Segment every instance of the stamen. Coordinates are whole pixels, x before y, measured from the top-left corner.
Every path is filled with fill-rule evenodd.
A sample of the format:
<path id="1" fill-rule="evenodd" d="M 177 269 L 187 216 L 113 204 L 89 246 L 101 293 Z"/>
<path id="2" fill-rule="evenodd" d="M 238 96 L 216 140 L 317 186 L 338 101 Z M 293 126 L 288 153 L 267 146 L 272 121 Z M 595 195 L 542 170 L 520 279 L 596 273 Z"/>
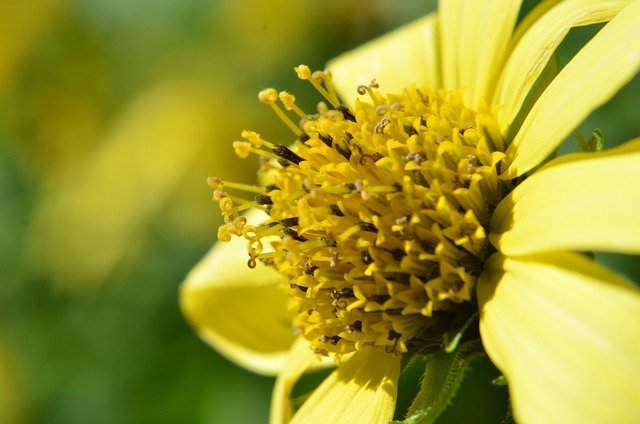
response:
<path id="1" fill-rule="evenodd" d="M 290 128 L 292 132 L 298 136 L 302 133 L 301 129 L 291 120 L 277 104 L 278 94 L 276 90 L 272 88 L 263 90 L 259 94 L 259 100 L 263 103 L 270 105 L 278 117 Z"/>
<path id="2" fill-rule="evenodd" d="M 218 189 L 216 190 L 221 190 L 225 187 L 261 194 L 266 194 L 265 187 L 234 182 L 224 181 L 217 177 L 209 177 L 207 180 L 207 184 L 212 187 Z"/>
<path id="3" fill-rule="evenodd" d="M 272 148 L 274 144 L 267 141 L 261 138 L 260 134 L 253 131 L 242 130 L 241 136 L 247 140 L 255 147 L 260 147 L 264 145 L 269 148 Z"/>
<path id="4" fill-rule="evenodd" d="M 328 71 L 321 72 L 317 72 L 313 73 L 314 77 L 322 79 L 325 86 L 328 92 L 330 98 L 334 98 L 339 103 L 339 99 L 331 82 L 332 78 L 331 72 L 327 70 Z"/>
<path id="5" fill-rule="evenodd" d="M 308 66 L 304 65 L 299 66 L 294 68 L 297 74 L 299 79 L 309 81 L 320 94 L 336 109 L 340 103 L 332 87 L 328 92 L 318 81 L 318 80 L 322 81 L 329 88 L 331 84 L 331 74 L 318 72 L 312 74 Z"/>
<path id="6" fill-rule="evenodd" d="M 249 152 L 259 156 L 265 156 L 272 159 L 278 159 L 278 157 L 271 152 L 267 150 L 257 149 L 249 143 L 245 141 L 233 141 L 233 147 L 237 154 L 240 159 L 245 159 L 249 156 Z"/>
<path id="7" fill-rule="evenodd" d="M 370 97 L 374 104 L 374 105 L 378 106 L 384 104 L 384 98 L 375 91 L 373 90 L 379 88 L 379 85 L 374 78 L 369 85 L 361 85 L 357 87 L 357 91 L 359 95 L 369 94 Z"/>
<path id="8" fill-rule="evenodd" d="M 308 119 L 308 116 L 300 108 L 295 105 L 295 96 L 285 91 L 280 91 L 279 96 L 280 100 L 288 111 L 294 111 L 302 120 Z"/>

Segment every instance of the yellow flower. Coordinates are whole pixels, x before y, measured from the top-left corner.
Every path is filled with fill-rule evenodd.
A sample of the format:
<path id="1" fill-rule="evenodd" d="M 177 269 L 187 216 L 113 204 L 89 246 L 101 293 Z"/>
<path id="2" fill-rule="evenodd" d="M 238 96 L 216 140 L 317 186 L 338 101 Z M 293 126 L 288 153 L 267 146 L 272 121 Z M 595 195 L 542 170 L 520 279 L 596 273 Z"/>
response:
<path id="1" fill-rule="evenodd" d="M 640 386 L 640 295 L 634 285 L 578 253 L 591 250 L 640 254 L 640 192 L 634 184 L 640 177 L 640 138 L 608 151 L 570 154 L 540 165 L 589 113 L 610 99 L 640 68 L 640 1 L 544 1 L 513 30 L 521 2 L 504 2 L 442 1 L 438 12 L 332 61 L 327 72 L 312 73 L 304 66 L 296 68 L 300 78 L 309 80 L 331 105 L 321 103 L 313 116 L 299 110 L 292 95 L 270 89 L 261 92 L 260 100 L 270 105 L 299 137 L 291 149 L 247 131 L 235 146 L 238 155 L 261 154 L 264 185 L 247 187 L 211 178 L 227 223 L 219 231 L 221 241 L 189 275 L 182 289 L 182 309 L 204 339 L 239 364 L 262 373 L 278 373 L 272 404 L 271 422 L 385 422 L 393 419 L 401 357 L 419 351 L 430 354 L 434 340 L 442 340 L 461 321 L 472 322 L 477 311 L 483 348 L 508 381 L 514 417 L 519 422 L 639 422 Z M 556 76 L 550 63 L 553 52 L 571 27 L 610 21 Z M 316 356 L 332 356 L 340 365 L 293 414 L 289 394 L 300 375 L 317 364 Z M 255 193 L 255 201 L 230 196 L 229 189 Z M 276 103 L 302 118 L 298 127 Z M 278 288 L 288 293 L 288 312 Z M 243 216 L 239 212 L 247 209 L 264 210 Z M 298 337 L 288 331 L 291 321 Z"/>

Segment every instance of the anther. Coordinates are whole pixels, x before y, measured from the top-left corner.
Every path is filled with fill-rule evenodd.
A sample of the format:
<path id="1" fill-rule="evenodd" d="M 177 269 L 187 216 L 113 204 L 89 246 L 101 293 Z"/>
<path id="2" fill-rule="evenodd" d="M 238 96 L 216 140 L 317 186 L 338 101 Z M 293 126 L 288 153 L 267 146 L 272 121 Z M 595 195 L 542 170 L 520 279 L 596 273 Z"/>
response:
<path id="1" fill-rule="evenodd" d="M 338 290 L 335 288 L 330 292 L 330 297 L 335 300 L 337 300 L 345 298 L 351 298 L 355 297 L 353 290 L 348 288 Z"/>
<path id="2" fill-rule="evenodd" d="M 357 221 L 353 224 L 361 228 L 361 230 L 374 233 L 377 233 L 378 231 L 374 224 L 366 222 L 359 220 L 355 220 Z"/>
<path id="3" fill-rule="evenodd" d="M 404 132 L 409 136 L 417 134 L 417 132 L 413 126 L 409 125 L 404 125 Z"/>
<path id="4" fill-rule="evenodd" d="M 260 205 L 271 205 L 273 204 L 273 200 L 267 195 L 261 194 L 259 194 L 254 197 L 255 202 Z"/>
<path id="5" fill-rule="evenodd" d="M 313 275 L 313 274 L 319 267 L 312 264 L 311 260 L 310 259 L 306 261 L 304 265 L 304 270 L 305 274 L 309 275 Z"/>
<path id="6" fill-rule="evenodd" d="M 376 303 L 382 305 L 392 297 L 390 295 L 380 294 L 375 294 L 377 295 L 372 295 L 367 297 L 368 300 Z"/>
<path id="7" fill-rule="evenodd" d="M 361 262 L 366 265 L 368 265 L 374 262 L 373 258 L 370 255 L 368 251 L 369 250 L 365 250 L 361 251 Z"/>
<path id="8" fill-rule="evenodd" d="M 343 115 L 345 120 L 353 122 L 357 122 L 355 117 L 348 107 L 347 107 L 343 105 L 339 105 L 337 108 L 338 111 L 342 112 Z"/>
<path id="9" fill-rule="evenodd" d="M 339 336 L 328 336 L 324 335 L 320 338 L 320 342 L 324 344 L 330 343 L 333 345 L 337 345 L 337 344 L 342 338 Z"/>
<path id="10" fill-rule="evenodd" d="M 299 135 L 298 140 L 301 142 L 305 143 L 306 141 L 310 140 L 311 137 L 305 132 L 303 132 Z"/>
<path id="11" fill-rule="evenodd" d="M 307 292 L 308 291 L 308 287 L 303 286 L 296 284 L 296 279 L 294 279 L 289 282 L 289 285 L 291 289 L 292 289 L 296 288 L 303 292 Z"/>
<path id="12" fill-rule="evenodd" d="M 304 160 L 304 159 L 285 146 L 283 145 L 274 145 L 272 151 L 279 157 L 293 163 L 297 165 Z"/>
<path id="13" fill-rule="evenodd" d="M 362 332 L 362 321 L 358 320 L 357 320 L 350 324 L 344 327 L 344 329 L 347 333 Z"/>
<path id="14" fill-rule="evenodd" d="M 393 340 L 394 342 L 393 346 L 390 348 L 389 353 L 395 352 L 400 339 L 403 336 L 399 333 L 398 333 L 392 329 L 388 333 L 388 338 L 387 338 L 389 341 Z"/>
<path id="15" fill-rule="evenodd" d="M 394 340 L 400 338 L 402 335 L 399 333 L 398 333 L 392 329 L 388 333 L 388 340 Z"/>
<path id="16" fill-rule="evenodd" d="M 296 231 L 290 228 L 285 228 L 283 231 L 284 235 L 288 236 L 293 238 L 294 240 L 303 242 L 309 240 L 304 237 L 300 236 Z"/>
<path id="17" fill-rule="evenodd" d="M 402 249 L 396 248 L 391 252 L 395 261 L 400 262 L 406 255 L 406 254 Z"/>
<path id="18" fill-rule="evenodd" d="M 338 216 L 344 216 L 344 215 L 337 205 L 329 205 L 326 207 L 328 207 L 331 214 Z"/>
<path id="19" fill-rule="evenodd" d="M 469 124 L 470 125 L 467 125 L 463 128 L 459 129 L 459 134 L 464 135 L 467 130 L 471 129 L 475 129 L 475 127 L 474 126 Z"/>
<path id="20" fill-rule="evenodd" d="M 321 134 L 318 134 L 318 138 L 326 145 L 329 147 L 332 147 L 333 143 L 333 138 L 331 135 L 325 136 Z"/>
<path id="21" fill-rule="evenodd" d="M 287 228 L 289 227 L 296 226 L 300 225 L 299 224 L 299 218 L 297 217 L 289 217 L 291 218 L 286 218 L 279 221 L 277 222 Z"/>
<path id="22" fill-rule="evenodd" d="M 343 139 L 343 143 L 336 143 L 335 146 L 337 152 L 348 160 L 350 160 L 352 152 L 351 151 L 348 145 L 348 142 L 344 142 L 344 140 Z"/>

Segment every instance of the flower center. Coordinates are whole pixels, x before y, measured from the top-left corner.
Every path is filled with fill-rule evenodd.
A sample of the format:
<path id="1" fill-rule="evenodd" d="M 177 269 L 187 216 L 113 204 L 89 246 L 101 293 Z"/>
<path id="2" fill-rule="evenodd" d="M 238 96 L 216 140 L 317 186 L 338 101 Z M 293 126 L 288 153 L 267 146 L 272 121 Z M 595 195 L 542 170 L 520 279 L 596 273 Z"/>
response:
<path id="1" fill-rule="evenodd" d="M 486 107 L 478 112 L 465 107 L 461 93 L 409 87 L 401 95 L 380 95 L 376 82 L 357 88 L 363 99 L 352 110 L 340 104 L 331 87 L 329 73 L 311 73 L 307 67 L 297 67 L 298 75 L 314 84 L 332 106 L 320 102 L 317 113 L 309 115 L 297 108 L 293 95 L 271 89 L 261 92 L 260 99 L 271 106 L 299 137 L 291 148 L 268 142 L 254 132 L 243 132 L 244 141 L 233 144 L 241 158 L 252 152 L 260 155 L 262 176 L 269 183 L 256 188 L 210 179 L 226 219 L 218 234 L 223 242 L 235 234 L 247 238 L 250 268 L 259 260 L 275 268 L 290 281 L 286 287 L 294 314 L 294 327 L 307 339 L 318 354 L 345 354 L 373 344 L 397 355 L 447 332 L 454 321 L 470 317 L 477 309 L 473 288 L 488 255 L 493 251 L 486 237 L 493 208 L 512 189 L 511 183 L 499 180 L 497 167 L 505 147 L 492 113 Z M 261 226 L 248 225 L 239 212 L 249 208 L 263 209 L 268 215 Z M 257 193 L 253 201 L 231 196 L 223 189 L 234 188 Z M 277 104 L 278 98 L 287 110 L 298 114 L 301 120 L 296 126 Z"/>

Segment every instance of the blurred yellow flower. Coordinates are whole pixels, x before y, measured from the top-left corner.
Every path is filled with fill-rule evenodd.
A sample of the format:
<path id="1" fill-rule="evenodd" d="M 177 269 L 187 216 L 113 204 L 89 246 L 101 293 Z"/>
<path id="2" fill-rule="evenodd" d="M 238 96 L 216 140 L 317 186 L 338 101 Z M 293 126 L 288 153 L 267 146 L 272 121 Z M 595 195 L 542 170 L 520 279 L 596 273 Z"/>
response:
<path id="1" fill-rule="evenodd" d="M 104 279 L 125 256 L 134 252 L 150 219 L 165 203 L 212 135 L 213 129 L 208 120 L 210 110 L 215 107 L 203 85 L 177 79 L 172 81 L 165 81 L 138 96 L 114 126 L 100 147 L 62 183 L 48 190 L 34 219 L 31 235 L 33 258 L 37 258 L 38 266 L 49 271 L 55 283 L 67 288 L 88 288 Z"/>
<path id="2" fill-rule="evenodd" d="M 640 138 L 605 152 L 578 153 L 543 162 L 592 111 L 609 100 L 640 68 L 640 1 L 543 1 L 513 31 L 521 2 L 506 0 L 494 2 L 442 1 L 437 12 L 330 62 L 328 72 L 311 73 L 306 66 L 296 68 L 299 77 L 312 83 L 329 103 L 320 103 L 312 116 L 299 109 L 292 94 L 271 89 L 260 92 L 260 100 L 270 105 L 298 137 L 292 149 L 248 131 L 233 145 L 241 158 L 252 152 L 261 156 L 262 186 L 242 186 L 215 178 L 210 180 L 226 220 L 218 236 L 229 245 L 216 245 L 186 279 L 181 300 L 183 311 L 206 341 L 246 368 L 278 375 L 272 402 L 271 422 L 387 422 L 394 417 L 400 363 L 404 355 L 442 351 L 445 337 L 479 313 L 479 332 L 485 351 L 508 380 L 514 418 L 519 422 L 638 422 L 640 391 L 640 292 L 629 282 L 578 253 L 587 250 L 640 254 L 640 226 L 634 212 L 640 207 L 640 192 L 628 186 L 640 178 Z M 571 27 L 611 21 L 555 76 L 551 56 Z M 294 384 L 319 356 L 333 357 L 340 365 L 294 413 L 290 398 Z M 249 252 L 249 265 L 260 271 L 247 271 L 243 249 Z M 249 193 L 253 199 L 232 195 L 229 189 Z M 285 110 L 297 114 L 300 126 L 287 116 Z M 292 321 L 297 337 L 286 331 Z M 277 292 L 285 287 L 288 303 Z"/>

